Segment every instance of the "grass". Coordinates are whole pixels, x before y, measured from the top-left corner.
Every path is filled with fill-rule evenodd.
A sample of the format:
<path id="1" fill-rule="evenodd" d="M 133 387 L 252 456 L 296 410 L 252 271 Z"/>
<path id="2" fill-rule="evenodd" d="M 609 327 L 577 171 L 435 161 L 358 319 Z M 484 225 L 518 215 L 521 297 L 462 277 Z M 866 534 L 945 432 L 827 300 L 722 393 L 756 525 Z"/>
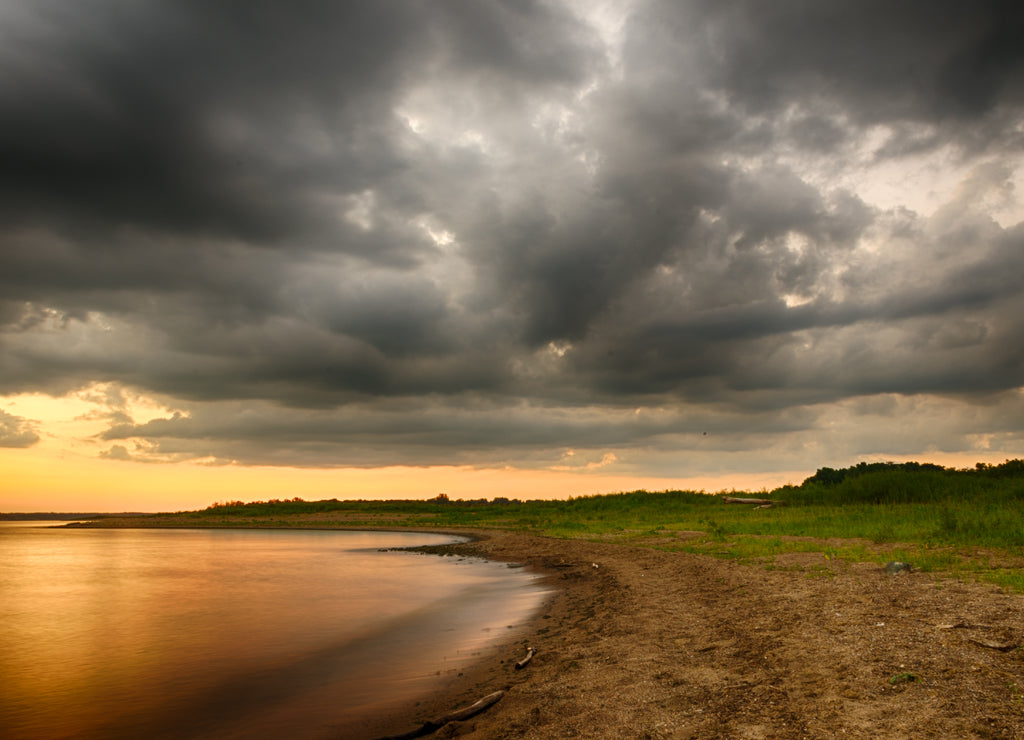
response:
<path id="1" fill-rule="evenodd" d="M 840 471 L 824 468 L 798 486 L 787 486 L 768 492 L 729 495 L 752 496 L 783 502 L 788 505 L 763 509 L 726 504 L 719 495 L 691 491 L 633 492 L 536 501 L 495 500 L 451 501 L 444 494 L 427 501 L 304 501 L 300 498 L 244 503 L 239 501 L 216 504 L 204 510 L 153 517 L 149 522 L 191 526 L 372 526 L 438 528 L 496 528 L 556 537 L 621 542 L 637 546 L 698 553 L 773 566 L 777 555 L 816 551 L 832 562 L 910 561 L 917 570 L 951 573 L 989 582 L 1024 593 L 1024 472 L 1024 461 L 1012 460 L 998 466 L 977 465 L 975 469 L 957 470 L 926 464 L 863 463 Z"/>
<path id="2" fill-rule="evenodd" d="M 921 678 L 913 673 L 905 672 L 892 676 L 889 680 L 889 684 L 894 685 L 905 683 L 921 682 Z"/>

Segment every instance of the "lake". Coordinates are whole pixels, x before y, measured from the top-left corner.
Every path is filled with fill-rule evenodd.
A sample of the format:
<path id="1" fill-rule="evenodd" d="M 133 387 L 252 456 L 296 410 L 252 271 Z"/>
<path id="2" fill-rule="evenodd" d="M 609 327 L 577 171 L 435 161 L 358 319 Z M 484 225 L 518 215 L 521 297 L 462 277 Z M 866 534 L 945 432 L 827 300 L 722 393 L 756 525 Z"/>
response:
<path id="1" fill-rule="evenodd" d="M 20 523 L 0 523 L 0 737 L 13 740 L 140 738 L 359 738 L 367 717 L 389 715 L 438 688 L 535 614 L 548 593 L 534 574 L 499 563 L 381 549 L 459 541 L 456 537 L 418 533 L 309 530 L 165 530 L 67 529 Z"/>

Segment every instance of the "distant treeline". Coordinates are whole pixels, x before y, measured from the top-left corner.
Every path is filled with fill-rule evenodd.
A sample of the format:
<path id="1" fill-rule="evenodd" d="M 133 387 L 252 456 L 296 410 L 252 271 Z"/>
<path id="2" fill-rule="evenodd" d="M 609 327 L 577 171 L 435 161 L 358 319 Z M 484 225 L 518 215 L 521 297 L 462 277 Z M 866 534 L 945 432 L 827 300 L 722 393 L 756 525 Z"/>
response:
<path id="1" fill-rule="evenodd" d="M 492 499 L 452 500 L 443 492 L 431 499 L 425 500 L 339 500 L 335 498 L 316 501 L 307 501 L 299 497 L 244 502 L 239 500 L 218 502 L 197 513 L 220 516 L 227 515 L 244 515 L 249 516 L 295 514 L 316 514 L 343 510 L 348 511 L 386 512 L 407 511 L 411 505 L 419 508 L 443 510 L 454 506 L 467 507 L 507 506 L 522 504 L 520 500 L 497 497 Z"/>
<path id="2" fill-rule="evenodd" d="M 862 462 L 844 469 L 821 468 L 798 487 L 785 486 L 772 493 L 793 503 L 840 505 L 847 503 L 923 503 L 954 500 L 981 502 L 987 498 L 1024 499 L 1024 461 L 1014 458 L 996 466 L 978 462 L 974 468 L 958 469 L 927 463 Z"/>
<path id="3" fill-rule="evenodd" d="M 997 465 L 991 465 L 980 462 L 972 469 L 964 469 L 946 468 L 937 464 L 912 462 L 899 463 L 889 462 L 860 463 L 850 467 L 836 470 L 828 467 L 821 468 L 812 476 L 806 479 L 802 485 L 816 484 L 835 485 L 848 478 L 874 473 L 898 471 L 915 473 L 922 471 L 936 472 L 956 476 L 980 476 L 992 478 L 1017 478 L 1024 477 L 1024 460 L 1013 459 Z"/>
<path id="4" fill-rule="evenodd" d="M 784 500 L 791 505 L 887 504 L 1000 500 L 1024 500 L 1024 460 L 1015 459 L 996 465 L 978 463 L 974 468 L 956 469 L 929 463 L 861 462 L 845 469 L 822 468 L 798 486 L 786 486 L 756 495 Z M 218 502 L 195 514 L 202 516 L 255 516 L 328 513 L 337 511 L 386 513 L 390 512 L 443 513 L 450 518 L 456 509 L 474 510 L 479 515 L 518 511 L 522 515 L 535 510 L 605 511 L 654 505 L 662 508 L 672 502 L 676 505 L 691 506 L 715 502 L 716 497 L 694 491 L 666 491 L 655 494 L 639 490 L 631 492 L 572 497 L 556 501 L 522 501 L 500 497 L 490 499 L 452 500 L 443 492 L 428 500 L 337 500 L 304 501 L 301 497 L 250 502 L 234 501 Z M 660 497 L 657 505 L 650 497 Z"/>

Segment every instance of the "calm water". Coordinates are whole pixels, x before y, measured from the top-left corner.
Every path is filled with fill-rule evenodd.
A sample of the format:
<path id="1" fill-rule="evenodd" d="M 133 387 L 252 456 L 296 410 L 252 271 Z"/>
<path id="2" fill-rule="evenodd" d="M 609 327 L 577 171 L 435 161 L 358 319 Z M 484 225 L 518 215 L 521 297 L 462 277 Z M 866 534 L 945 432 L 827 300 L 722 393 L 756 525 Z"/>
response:
<path id="1" fill-rule="evenodd" d="M 473 661 L 536 611 L 546 595 L 535 576 L 502 564 L 377 549 L 454 541 L 450 537 L 414 533 L 236 530 L 71 530 L 0 523 L 0 736 L 8 740 L 60 738 L 294 738 L 359 737 L 363 719 L 406 706 Z"/>

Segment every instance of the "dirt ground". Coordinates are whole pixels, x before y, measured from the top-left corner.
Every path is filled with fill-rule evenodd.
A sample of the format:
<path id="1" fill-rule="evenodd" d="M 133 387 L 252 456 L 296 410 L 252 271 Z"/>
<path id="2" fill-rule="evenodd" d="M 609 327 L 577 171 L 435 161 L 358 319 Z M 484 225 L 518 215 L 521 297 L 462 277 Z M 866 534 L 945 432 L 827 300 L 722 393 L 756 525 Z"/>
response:
<path id="1" fill-rule="evenodd" d="M 826 560 L 823 554 L 803 553 L 779 557 L 776 570 L 698 555 L 488 531 L 480 541 L 456 547 L 459 552 L 524 564 L 543 571 L 557 590 L 531 626 L 440 695 L 393 720 L 391 732 L 408 729 L 499 690 L 507 691 L 499 702 L 474 718 L 446 724 L 432 737 L 474 740 L 573 738 L 766 738 L 1024 738 L 1024 648 L 1024 597 L 993 587 L 920 572 L 886 575 L 877 564 L 847 564 Z M 513 664 L 525 655 L 525 643 L 539 650 L 528 666 L 516 671 Z"/>

